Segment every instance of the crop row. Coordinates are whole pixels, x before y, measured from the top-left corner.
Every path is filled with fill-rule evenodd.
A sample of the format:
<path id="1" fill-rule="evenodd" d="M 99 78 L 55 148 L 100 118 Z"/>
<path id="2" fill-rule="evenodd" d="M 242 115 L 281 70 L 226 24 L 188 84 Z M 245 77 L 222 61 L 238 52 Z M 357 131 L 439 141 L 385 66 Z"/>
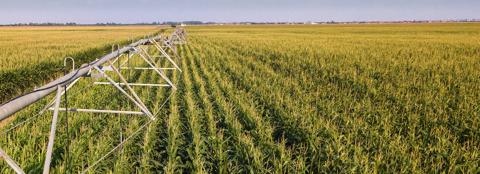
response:
<path id="1" fill-rule="evenodd" d="M 476 67 L 480 48 L 470 36 L 478 36 L 477 25 L 447 25 L 363 26 L 289 27 L 285 26 L 219 27 L 192 27 L 189 31 L 189 44 L 178 47 L 181 58 L 176 59 L 183 71 L 165 71 L 178 88 L 134 88 L 152 109 L 158 118 L 107 158 L 89 171 L 100 173 L 338 173 L 419 173 L 458 172 L 475 173 L 478 168 L 480 146 L 478 96 L 480 74 Z M 75 172 L 84 170 L 118 144 L 120 135 L 127 137 L 149 120 L 145 117 L 101 114 L 70 114 L 69 119 L 69 134 L 66 134 L 63 114 L 52 168 L 56 173 Z M 28 171 L 40 172 L 42 166 L 51 112 L 38 120 L 16 129 L 0 139 L 0 145 Z M 135 106 L 112 87 L 89 86 L 92 80 L 81 81 L 77 89 L 73 87 L 68 104 L 76 107 L 133 110 Z M 163 82 L 153 71 L 124 71 L 129 80 L 147 83 Z M 20 113 L 14 123 L 27 119 L 41 108 L 39 103 Z M 10 172 L 0 161 L 0 172 Z M 165 67 L 171 66 L 166 60 L 158 60 Z"/>
<path id="2" fill-rule="evenodd" d="M 136 39 L 142 37 L 146 34 L 151 34 L 155 32 L 155 28 L 151 27 L 135 27 L 131 28 L 127 27 L 121 28 L 102 27 L 92 28 L 83 27 L 75 28 L 53 28 L 35 29 L 29 30 L 27 26 L 26 28 L 6 28 L 0 29 L 0 36 L 3 36 L 0 40 L 0 82 L 0 94 L 0 103 L 3 103 L 12 98 L 28 91 L 32 90 L 34 86 L 38 86 L 63 74 L 63 58 L 69 56 L 75 59 L 77 67 L 83 63 L 87 63 L 111 51 L 112 44 L 117 44 L 124 45 L 132 41 L 126 39 Z"/>

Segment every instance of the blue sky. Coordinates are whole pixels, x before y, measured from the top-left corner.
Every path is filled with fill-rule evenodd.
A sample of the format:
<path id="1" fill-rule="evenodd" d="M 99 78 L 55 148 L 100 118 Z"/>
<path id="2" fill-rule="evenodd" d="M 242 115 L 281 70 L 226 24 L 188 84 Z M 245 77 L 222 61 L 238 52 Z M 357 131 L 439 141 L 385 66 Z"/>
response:
<path id="1" fill-rule="evenodd" d="M 480 0 L 135 0 L 3 0 L 0 4 L 0 24 L 32 22 L 73 22 L 82 23 L 115 22 L 127 23 L 161 21 L 178 21 L 193 20 L 223 22 L 250 21 L 255 22 L 263 22 L 267 21 L 276 22 L 283 21 L 287 22 L 300 21 L 328 21 L 332 20 L 339 21 L 370 20 L 415 20 L 438 19 L 480 19 Z"/>

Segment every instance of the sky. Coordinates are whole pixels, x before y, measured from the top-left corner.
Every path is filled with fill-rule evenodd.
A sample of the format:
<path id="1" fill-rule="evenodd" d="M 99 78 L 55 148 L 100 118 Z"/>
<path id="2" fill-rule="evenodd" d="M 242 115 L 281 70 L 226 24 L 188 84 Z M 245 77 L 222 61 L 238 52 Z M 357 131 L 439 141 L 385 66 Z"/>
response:
<path id="1" fill-rule="evenodd" d="M 294 22 L 317 21 L 383 21 L 416 20 L 463 19 L 480 19 L 480 0 L 0 0 L 0 24 L 5 24 L 35 22 L 56 22 L 60 23 L 73 22 L 84 24 L 114 22 L 119 23 L 158 22 L 169 21 L 187 21 L 240 22 Z"/>

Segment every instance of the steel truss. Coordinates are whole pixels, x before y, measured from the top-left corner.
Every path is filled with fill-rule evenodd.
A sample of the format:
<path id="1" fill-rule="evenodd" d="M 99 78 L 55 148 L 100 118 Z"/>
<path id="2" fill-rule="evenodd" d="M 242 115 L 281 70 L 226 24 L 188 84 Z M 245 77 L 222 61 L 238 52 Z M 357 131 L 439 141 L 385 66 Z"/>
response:
<path id="1" fill-rule="evenodd" d="M 146 116 L 153 122 L 156 118 L 134 90 L 132 86 L 147 87 L 169 87 L 176 91 L 177 88 L 171 80 L 165 74 L 164 70 L 173 70 L 183 72 L 174 60 L 181 59 L 176 50 L 177 45 L 183 44 L 187 43 L 185 29 L 178 28 L 169 36 L 162 35 L 139 41 L 121 49 L 117 46 L 117 50 L 112 49 L 112 53 L 96 60 L 87 67 L 83 66 L 78 69 L 70 78 L 62 77 L 68 79 L 62 83 L 53 83 L 57 86 L 46 85 L 43 89 L 47 89 L 53 92 L 51 88 L 55 87 L 56 93 L 55 98 L 42 109 L 39 114 L 47 110 L 53 111 L 53 116 L 51 124 L 49 138 L 43 171 L 44 174 L 49 173 L 53 150 L 57 123 L 59 112 L 82 112 L 93 113 L 116 114 L 122 114 Z M 108 82 L 103 82 L 97 81 L 92 84 L 97 85 L 109 85 L 114 87 L 130 100 L 141 111 L 104 110 L 85 108 L 60 108 L 61 98 L 82 78 L 87 78 L 92 77 L 106 79 Z M 122 69 L 137 70 L 146 71 L 153 70 L 166 84 L 155 83 L 151 84 L 128 82 L 121 72 Z M 41 93 L 44 96 L 39 98 L 19 97 L 23 101 L 12 101 L 18 102 L 23 106 L 9 106 L 10 103 L 0 106 L 0 121 L 8 117 L 14 113 L 48 95 L 49 94 Z M 9 156 L 0 148 L 0 158 L 3 158 L 10 167 L 17 173 L 21 174 L 25 173 L 13 159 Z M 131 67 L 129 61 L 134 58 L 141 58 L 147 65 L 147 67 Z M 174 67 L 160 67 L 156 62 L 155 58 L 165 58 Z M 158 51 L 159 55 L 153 55 L 149 54 L 148 49 L 152 46 Z M 118 77 L 119 82 L 114 81 L 113 76 L 106 72 L 111 72 Z M 174 58 L 168 54 L 169 51 L 173 54 Z M 81 71 L 84 75 L 76 75 Z"/>

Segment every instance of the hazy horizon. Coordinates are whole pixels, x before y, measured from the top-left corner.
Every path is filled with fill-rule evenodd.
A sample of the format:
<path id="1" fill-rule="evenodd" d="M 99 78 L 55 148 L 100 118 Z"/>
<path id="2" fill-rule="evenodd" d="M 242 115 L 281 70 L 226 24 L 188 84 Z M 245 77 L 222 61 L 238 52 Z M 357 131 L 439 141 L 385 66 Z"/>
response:
<path id="1" fill-rule="evenodd" d="M 367 0 L 360 2 L 349 0 L 328 1 L 324 0 L 304 0 L 300 1 L 288 0 L 261 0 L 257 1 L 247 0 L 242 1 L 226 0 L 210 0 L 194 1 L 190 0 L 168 1 L 141 0 L 136 2 L 121 0 L 51 0 L 47 2 L 31 0 L 4 1 L 0 7 L 0 24 L 32 23 L 43 23 L 47 22 L 58 23 L 74 22 L 81 24 L 89 24 L 113 22 L 118 23 L 132 23 L 178 21 L 228 22 L 293 22 L 316 21 L 391 21 L 414 20 L 445 20 L 480 19 L 480 13 L 478 9 L 480 2 L 471 0 L 450 1 L 446 0 L 393 0 L 388 2 L 379 0 Z"/>

